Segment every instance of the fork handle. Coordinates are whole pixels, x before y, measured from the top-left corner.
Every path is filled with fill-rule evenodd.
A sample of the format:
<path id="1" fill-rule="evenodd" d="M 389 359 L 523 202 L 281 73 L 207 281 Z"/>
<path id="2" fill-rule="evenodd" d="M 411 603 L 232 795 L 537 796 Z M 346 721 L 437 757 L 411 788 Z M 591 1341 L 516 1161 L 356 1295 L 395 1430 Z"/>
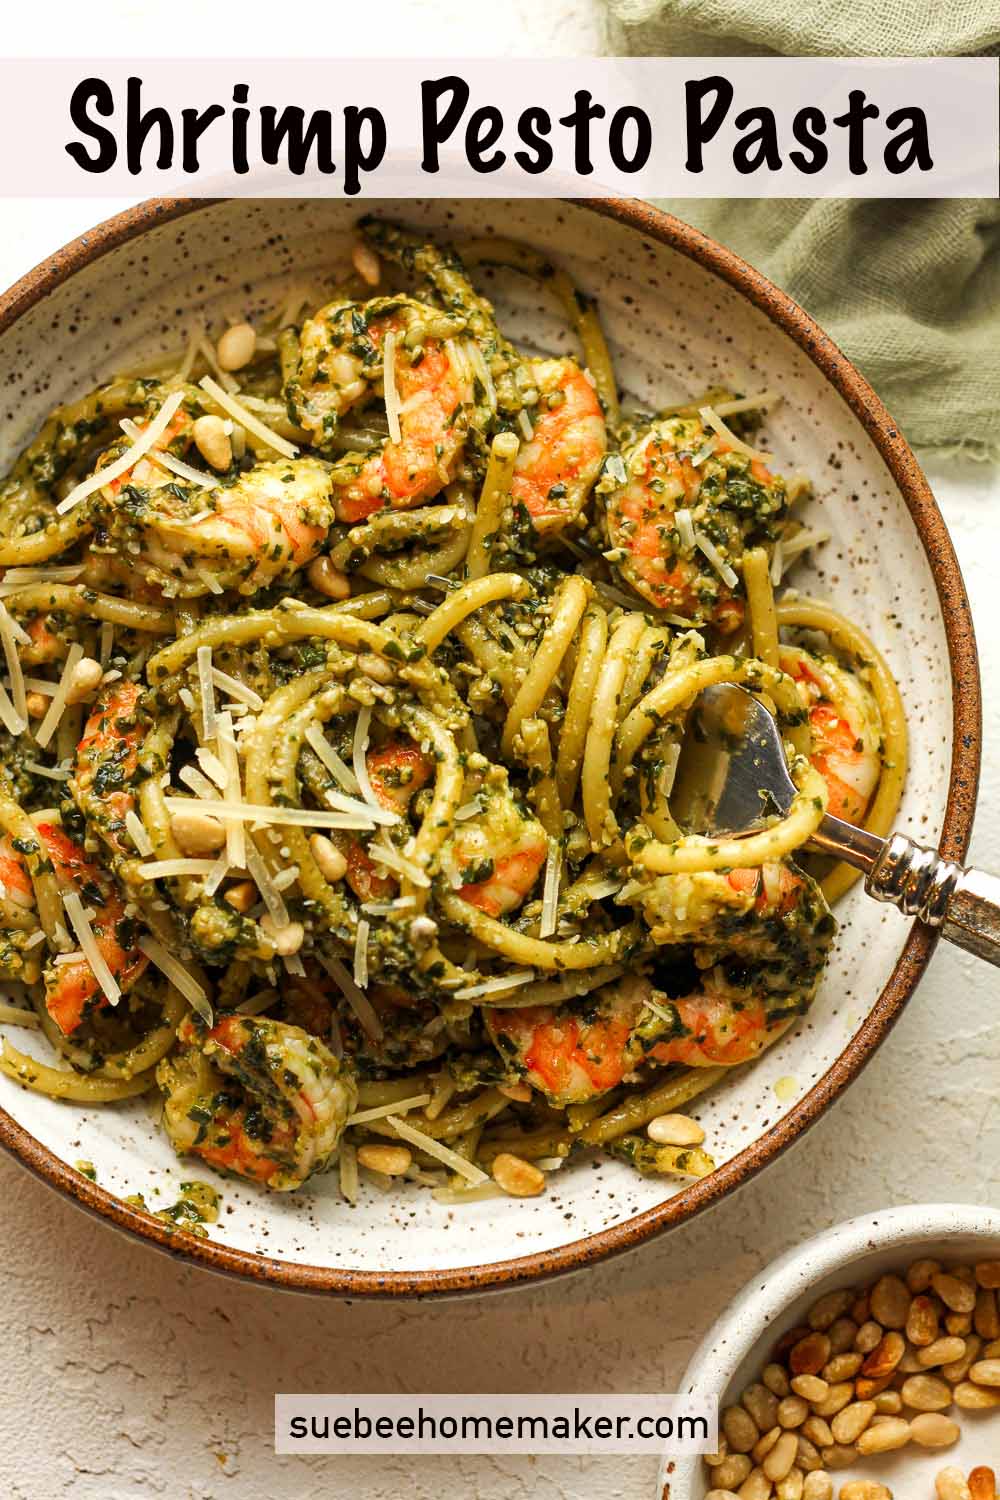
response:
<path id="1" fill-rule="evenodd" d="M 876 899 L 896 906 L 905 913 L 941 930 L 942 936 L 980 958 L 1000 967 L 1000 879 L 942 858 L 938 852 L 897 833 L 885 840 L 827 815 L 814 838 L 815 845 L 866 871 L 865 890 Z"/>

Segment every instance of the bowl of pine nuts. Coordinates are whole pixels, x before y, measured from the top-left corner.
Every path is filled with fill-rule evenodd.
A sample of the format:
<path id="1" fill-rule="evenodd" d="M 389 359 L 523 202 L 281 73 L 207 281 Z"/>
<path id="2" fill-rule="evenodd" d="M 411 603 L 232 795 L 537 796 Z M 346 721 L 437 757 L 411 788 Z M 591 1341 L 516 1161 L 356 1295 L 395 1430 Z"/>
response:
<path id="1" fill-rule="evenodd" d="M 679 1390 L 719 1400 L 719 1448 L 704 1458 L 663 1459 L 657 1500 L 997 1500 L 1000 1480 L 1000 1211 L 984 1207 L 932 1203 L 892 1208 L 837 1225 L 782 1256 L 753 1280 L 707 1334 L 686 1372 Z"/>

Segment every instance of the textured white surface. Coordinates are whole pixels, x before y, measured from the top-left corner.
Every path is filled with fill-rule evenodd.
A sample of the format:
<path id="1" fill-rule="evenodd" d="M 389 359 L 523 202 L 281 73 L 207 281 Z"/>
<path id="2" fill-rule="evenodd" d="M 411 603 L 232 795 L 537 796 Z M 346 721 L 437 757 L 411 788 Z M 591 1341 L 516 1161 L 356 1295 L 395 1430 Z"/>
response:
<path id="1" fill-rule="evenodd" d="M 344 1305 L 261 1291 L 183 1268 L 89 1220 L 7 1159 L 0 1160 L 0 1262 L 4 1271 L 4 1336 L 0 1380 L 0 1492 L 17 1500 L 46 1500 L 69 1492 L 83 1500 L 123 1500 L 158 1494 L 174 1500 L 302 1500 L 318 1496 L 358 1500 L 437 1500 L 599 1500 L 652 1496 L 657 1464 L 653 1460 L 276 1459 L 271 1449 L 273 1391 L 672 1390 L 698 1337 L 749 1276 L 796 1240 L 853 1213 L 891 1203 L 925 1200 L 1000 1202 L 1000 1108 L 995 1097 L 1000 1051 L 996 974 L 954 951 L 941 951 L 898 1028 L 841 1106 L 768 1173 L 702 1220 L 613 1264 L 540 1288 L 454 1304 Z M 418 5 L 399 0 L 348 16 L 340 6 L 298 5 L 296 33 L 281 48 L 360 55 L 390 45 L 397 54 L 582 53 L 597 49 L 599 32 L 593 0 L 561 0 L 550 8 L 441 0 Z M 927 465 L 965 570 L 983 654 L 987 751 L 974 856 L 1000 871 L 1000 665 L 994 644 L 1000 629 L 1000 476 L 972 466 Z M 274 6 L 242 6 L 238 28 L 218 9 L 176 0 L 167 8 L 117 0 L 95 9 L 50 5 L 43 19 L 49 45 L 64 54 L 194 50 L 220 54 L 275 49 Z M 4 207 L 0 281 L 4 286 L 49 251 L 120 205 L 91 201 Z M 7 55 L 43 52 L 47 43 L 20 6 L 4 23 Z"/>

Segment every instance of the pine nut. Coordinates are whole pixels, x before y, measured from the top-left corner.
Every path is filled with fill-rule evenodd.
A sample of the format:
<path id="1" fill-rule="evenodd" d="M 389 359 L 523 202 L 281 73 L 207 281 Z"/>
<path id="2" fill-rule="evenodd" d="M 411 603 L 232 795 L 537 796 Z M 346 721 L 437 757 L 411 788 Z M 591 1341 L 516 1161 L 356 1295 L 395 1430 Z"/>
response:
<path id="1" fill-rule="evenodd" d="M 981 1353 L 985 1355 L 987 1351 L 983 1346 L 983 1341 L 977 1334 L 971 1334 L 965 1341 L 965 1352 L 961 1358 L 940 1366 L 940 1374 L 953 1385 L 966 1379 L 970 1367 L 979 1357 Z"/>
<path id="2" fill-rule="evenodd" d="M 904 1377 L 911 1374 L 920 1373 L 924 1367 L 919 1362 L 917 1357 L 918 1353 L 918 1347 L 908 1345 L 895 1373 Z"/>
<path id="3" fill-rule="evenodd" d="M 228 372 L 244 368 L 252 359 L 256 350 L 256 333 L 250 324 L 244 322 L 233 325 L 222 334 L 216 345 L 216 358 L 221 369 Z"/>
<path id="4" fill-rule="evenodd" d="M 729 1456 L 729 1446 L 724 1434 L 719 1434 L 718 1447 L 714 1453 L 704 1455 L 704 1461 L 708 1466 L 713 1467 L 720 1465 Z"/>
<path id="5" fill-rule="evenodd" d="M 786 1431 L 780 1435 L 772 1450 L 764 1459 L 762 1465 L 764 1474 L 773 1482 L 783 1479 L 794 1465 L 798 1447 L 798 1439 L 794 1432 Z"/>
<path id="6" fill-rule="evenodd" d="M 833 1500 L 833 1483 L 829 1475 L 823 1470 L 817 1470 L 806 1475 L 803 1490 L 802 1500 Z"/>
<path id="7" fill-rule="evenodd" d="M 84 656 L 74 666 L 70 675 L 66 700 L 67 704 L 73 705 L 83 702 L 95 694 L 104 674 L 104 669 L 97 660 Z"/>
<path id="8" fill-rule="evenodd" d="M 749 1475 L 753 1466 L 750 1459 L 745 1454 L 731 1454 L 715 1467 L 712 1476 L 713 1483 L 718 1490 L 734 1491 Z"/>
<path id="9" fill-rule="evenodd" d="M 905 1327 L 910 1306 L 911 1294 L 904 1281 L 896 1275 L 888 1274 L 881 1277 L 873 1288 L 870 1299 L 872 1316 L 883 1328 L 897 1330 Z"/>
<path id="10" fill-rule="evenodd" d="M 864 1355 L 869 1354 L 881 1341 L 884 1335 L 884 1329 L 876 1322 L 868 1320 L 859 1327 L 855 1340 L 855 1349 Z"/>
<path id="11" fill-rule="evenodd" d="M 493 1178 L 502 1189 L 511 1196 L 522 1197 L 536 1196 L 543 1192 L 545 1187 L 545 1174 L 531 1163 L 511 1153 L 501 1152 L 494 1160 L 492 1168 Z M 727 1436 L 732 1441 L 727 1427 Z M 739 1451 L 737 1444 L 731 1445 Z"/>
<path id="12" fill-rule="evenodd" d="M 378 256 L 372 248 L 366 244 L 358 242 L 352 249 L 352 262 L 355 269 L 367 285 L 373 287 L 378 286 L 381 276 L 381 263 Z"/>
<path id="13" fill-rule="evenodd" d="M 790 1395 L 780 1402 L 778 1408 L 778 1422 L 784 1428 L 797 1428 L 806 1420 L 810 1413 L 809 1406 L 800 1396 Z"/>
<path id="14" fill-rule="evenodd" d="M 954 1388 L 955 1403 L 960 1408 L 966 1410 L 985 1410 L 1000 1407 L 1000 1391 L 977 1385 L 969 1381 L 961 1381 Z"/>
<path id="15" fill-rule="evenodd" d="M 762 1435 L 751 1451 L 751 1456 L 755 1465 L 760 1465 L 774 1447 L 782 1434 L 782 1428 L 775 1426 Z"/>
<path id="16" fill-rule="evenodd" d="M 912 1440 L 920 1446 L 928 1448 L 938 1448 L 950 1446 L 957 1441 L 960 1435 L 959 1425 L 953 1420 L 939 1413 L 921 1413 L 910 1422 Z"/>
<path id="17" fill-rule="evenodd" d="M 935 1340 L 932 1344 L 917 1352 L 917 1360 L 922 1368 L 932 1368 L 959 1360 L 965 1352 L 965 1342 L 961 1337 L 947 1336 Z"/>
<path id="18" fill-rule="evenodd" d="M 855 1299 L 850 1310 L 850 1316 L 860 1327 L 870 1320 L 870 1301 L 868 1295 L 864 1294 Z"/>
<path id="19" fill-rule="evenodd" d="M 874 1403 L 870 1401 L 858 1401 L 850 1404 L 834 1417 L 831 1426 L 835 1442 L 847 1445 L 856 1442 L 860 1434 L 869 1424 L 875 1413 Z"/>
<path id="20" fill-rule="evenodd" d="M 366 676 L 382 685 L 386 685 L 394 681 L 395 673 L 390 663 L 374 653 L 368 652 L 360 654 L 357 658 L 357 668 Z"/>
<path id="21" fill-rule="evenodd" d="M 840 1500 L 892 1500 L 892 1492 L 885 1486 L 875 1481 L 869 1480 L 850 1481 L 840 1488 Z"/>
<path id="22" fill-rule="evenodd" d="M 798 1395 L 810 1402 L 821 1401 L 825 1399 L 829 1392 L 829 1382 L 812 1374 L 804 1374 L 795 1377 L 791 1382 L 792 1390 Z"/>
<path id="23" fill-rule="evenodd" d="M 760 1467 L 755 1467 L 738 1491 L 739 1500 L 768 1500 L 772 1492 L 771 1482 Z"/>
<path id="24" fill-rule="evenodd" d="M 994 1289 L 1000 1288 L 1000 1260 L 991 1260 L 977 1263 L 974 1269 L 976 1280 L 981 1288 Z"/>
<path id="25" fill-rule="evenodd" d="M 860 1434 L 856 1444 L 860 1454 L 869 1455 L 892 1451 L 903 1447 L 909 1442 L 911 1434 L 909 1421 L 896 1417 L 888 1417 L 877 1425 L 871 1426 Z"/>
<path id="26" fill-rule="evenodd" d="M 992 1340 L 1000 1336 L 1000 1315 L 995 1291 L 991 1289 L 980 1289 L 977 1294 L 974 1316 L 974 1327 L 977 1334 L 986 1340 Z"/>
<path id="27" fill-rule="evenodd" d="M 768 1390 L 780 1398 L 787 1396 L 790 1392 L 790 1384 L 786 1371 L 780 1364 L 770 1363 L 763 1370 L 761 1380 Z"/>
<path id="28" fill-rule="evenodd" d="M 831 1383 L 829 1393 L 824 1401 L 815 1405 L 814 1410 L 816 1415 L 826 1418 L 831 1418 L 844 1408 L 854 1397 L 855 1393 L 853 1382 L 848 1381 Z"/>
<path id="29" fill-rule="evenodd" d="M 793 1374 L 818 1374 L 831 1356 L 830 1340 L 822 1332 L 813 1332 L 795 1345 L 789 1355 L 789 1364 Z"/>
<path id="30" fill-rule="evenodd" d="M 741 1500 L 738 1494 L 728 1489 L 724 1490 L 714 1488 L 706 1494 L 706 1500 Z"/>
<path id="31" fill-rule="evenodd" d="M 1000 1359 L 993 1358 L 979 1361 L 973 1364 L 968 1373 L 968 1378 L 976 1384 L 991 1387 L 1000 1386 Z"/>
<path id="32" fill-rule="evenodd" d="M 909 1377 L 904 1383 L 901 1390 L 902 1400 L 916 1411 L 931 1412 L 944 1410 L 952 1404 L 953 1398 L 952 1391 L 946 1381 L 936 1376 L 922 1374 Z"/>
<path id="33" fill-rule="evenodd" d="M 938 1472 L 935 1481 L 935 1489 L 938 1500 L 971 1500 L 971 1492 L 963 1473 L 958 1467 L 950 1466 Z"/>
<path id="34" fill-rule="evenodd" d="M 807 1473 L 822 1469 L 822 1460 L 818 1449 L 814 1442 L 803 1436 L 803 1430 L 800 1430 L 798 1436 L 797 1466 Z"/>
<path id="35" fill-rule="evenodd" d="M 868 1355 L 861 1367 L 861 1375 L 877 1380 L 892 1373 L 898 1365 L 906 1349 L 905 1341 L 900 1333 L 890 1330 Z"/>
<path id="36" fill-rule="evenodd" d="M 924 1258 L 913 1262 L 906 1273 L 906 1279 L 909 1290 L 915 1294 L 920 1294 L 926 1292 L 931 1284 L 932 1277 L 942 1269 L 939 1260 Z"/>
<path id="37" fill-rule="evenodd" d="M 793 1467 L 788 1474 L 777 1482 L 775 1492 L 777 1500 L 801 1500 L 804 1487 L 804 1475 L 799 1468 Z"/>
<path id="38" fill-rule="evenodd" d="M 260 928 L 272 941 L 275 954 L 281 957 L 291 957 L 301 949 L 305 936 L 304 926 L 296 921 L 291 921 L 279 929 L 268 913 L 260 918 Z"/>
<path id="39" fill-rule="evenodd" d="M 938 1304 L 928 1296 L 918 1295 L 912 1301 L 906 1322 L 906 1336 L 912 1344 L 922 1347 L 930 1345 L 939 1335 L 939 1319 Z"/>
<path id="40" fill-rule="evenodd" d="M 309 565 L 306 574 L 309 584 L 319 592 L 334 600 L 343 600 L 351 596 L 351 583 L 347 575 L 334 568 L 328 556 L 324 555 L 314 559 Z"/>
<path id="41" fill-rule="evenodd" d="M 944 1324 L 947 1334 L 962 1337 L 966 1337 L 972 1330 L 973 1322 L 972 1313 L 947 1313 L 944 1319 Z"/>
<path id="42" fill-rule="evenodd" d="M 258 901 L 259 895 L 256 885 L 251 881 L 247 880 L 234 884 L 227 889 L 224 895 L 224 899 L 229 906 L 241 914 L 246 914 Z"/>
<path id="43" fill-rule="evenodd" d="M 820 1448 L 832 1445 L 834 1440 L 831 1428 L 825 1419 L 814 1414 L 807 1419 L 801 1430 L 806 1437 Z"/>
<path id="44" fill-rule="evenodd" d="M 47 711 L 50 700 L 46 695 L 35 691 L 26 693 L 26 708 L 30 718 L 42 718 Z"/>
<path id="45" fill-rule="evenodd" d="M 196 447 L 208 464 L 218 471 L 228 470 L 232 462 L 232 444 L 223 419 L 213 414 L 207 414 L 198 418 L 193 425 L 192 432 Z"/>
<path id="46" fill-rule="evenodd" d="M 849 1317 L 843 1317 L 837 1319 L 828 1331 L 832 1355 L 836 1356 L 853 1350 L 855 1337 L 858 1331 L 858 1325 Z"/>
<path id="47" fill-rule="evenodd" d="M 226 832 L 219 820 L 193 809 L 175 812 L 170 819 L 171 833 L 182 854 L 187 857 L 205 857 L 219 851 L 226 842 Z"/>
<path id="48" fill-rule="evenodd" d="M 347 860 L 341 850 L 326 836 L 314 833 L 309 839 L 310 850 L 324 879 L 331 884 L 335 884 L 342 880 L 347 870 Z"/>
<path id="49" fill-rule="evenodd" d="M 978 1466 L 969 1473 L 968 1484 L 971 1500 L 996 1500 L 996 1476 L 994 1470 L 986 1466 Z"/>
<path id="50" fill-rule="evenodd" d="M 651 1120 L 646 1127 L 649 1139 L 658 1144 L 682 1146 L 699 1146 L 705 1141 L 705 1131 L 699 1124 L 688 1116 L 676 1113 L 658 1116 Z"/>
<path id="51" fill-rule="evenodd" d="M 856 1449 L 852 1446 L 844 1446 L 837 1443 L 821 1449 L 822 1458 L 827 1469 L 837 1470 L 852 1467 L 857 1457 Z"/>
<path id="52" fill-rule="evenodd" d="M 357 1158 L 360 1165 L 388 1176 L 399 1176 L 405 1174 L 412 1162 L 411 1152 L 406 1147 L 387 1145 L 361 1145 L 357 1151 Z"/>
<path id="53" fill-rule="evenodd" d="M 975 1305 L 975 1289 L 966 1282 L 960 1279 L 956 1275 L 943 1272 L 938 1272 L 932 1278 L 931 1285 L 936 1293 L 950 1310 L 957 1313 L 971 1313 Z"/>
<path id="54" fill-rule="evenodd" d="M 895 1390 L 886 1390 L 873 1397 L 878 1414 L 898 1415 L 901 1411 L 903 1403 L 900 1392 Z"/>
<path id="55" fill-rule="evenodd" d="M 814 1304 L 808 1316 L 808 1321 L 813 1330 L 826 1332 L 848 1310 L 853 1300 L 853 1294 L 848 1290 L 841 1290 L 827 1293 Z"/>
<path id="56" fill-rule="evenodd" d="M 754 1383 L 743 1392 L 741 1403 L 750 1414 L 761 1433 L 768 1432 L 778 1424 L 778 1398 L 762 1384 Z"/>
<path id="57" fill-rule="evenodd" d="M 823 1378 L 829 1382 L 834 1383 L 853 1378 L 861 1368 L 863 1361 L 863 1356 L 856 1352 L 836 1354 L 827 1364 L 822 1371 Z"/>

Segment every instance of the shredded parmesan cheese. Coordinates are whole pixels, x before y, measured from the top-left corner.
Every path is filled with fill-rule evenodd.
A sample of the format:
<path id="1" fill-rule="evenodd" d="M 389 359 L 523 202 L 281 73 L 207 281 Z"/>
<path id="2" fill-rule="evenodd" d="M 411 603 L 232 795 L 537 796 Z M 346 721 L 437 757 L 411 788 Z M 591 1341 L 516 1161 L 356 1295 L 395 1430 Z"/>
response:
<path id="1" fill-rule="evenodd" d="M 165 450 L 156 450 L 149 455 L 151 460 L 166 470 L 200 487 L 211 488 L 217 486 L 217 478 L 194 468 Z M 134 439 L 141 436 L 141 431 L 132 420 L 124 417 L 119 424 L 126 435 Z M 210 509 L 202 513 L 203 517 L 214 513 Z M 194 522 L 198 517 L 190 517 L 189 521 Z"/>
<path id="2" fill-rule="evenodd" d="M 691 463 L 692 467 L 698 467 L 709 457 L 715 452 L 718 446 L 718 440 L 713 434 L 691 458 Z"/>
<path id="3" fill-rule="evenodd" d="M 205 858 L 196 858 L 178 857 L 149 863 L 138 866 L 138 873 L 148 880 L 186 876 L 210 875 L 213 871 L 216 861 Z"/>
<path id="4" fill-rule="evenodd" d="M 216 715 L 219 758 L 226 773 L 224 793 L 228 803 L 239 805 L 243 804 L 239 756 L 234 733 L 231 715 L 224 711 Z M 235 819 L 229 819 L 226 833 L 226 852 L 231 864 L 238 867 L 244 865 L 246 857 L 246 838 L 242 823 Z"/>
<path id="5" fill-rule="evenodd" d="M 357 1204 L 359 1189 L 359 1177 L 356 1147 L 346 1142 L 341 1142 L 339 1154 L 339 1185 L 342 1196 L 353 1206 Z"/>
<path id="6" fill-rule="evenodd" d="M 25 768 L 37 775 L 59 782 L 68 781 L 71 777 L 71 771 L 68 766 L 63 765 L 54 768 L 46 766 L 36 761 L 25 759 L 24 764 Z"/>
<path id="7" fill-rule="evenodd" d="M 453 991 L 453 998 L 466 999 L 519 987 L 535 979 L 535 970 L 524 970 L 515 972 Z"/>
<path id="8" fill-rule="evenodd" d="M 346 764 L 317 725 L 312 723 L 305 731 L 305 739 L 330 773 L 348 793 L 356 793 L 360 791 L 358 779 Z"/>
<path id="9" fill-rule="evenodd" d="M 195 752 L 196 757 L 203 770 L 218 789 L 225 792 L 228 782 L 228 773 L 226 767 L 215 753 L 202 747 L 198 747 Z M 198 775 L 194 768 L 184 768 L 189 774 L 181 773 L 181 779 L 187 781 L 189 785 L 193 785 L 195 779 Z"/>
<path id="10" fill-rule="evenodd" d="M 214 685 L 231 697 L 257 711 L 263 708 L 265 702 L 258 693 L 238 679 L 212 665 L 211 675 Z"/>
<path id="11" fill-rule="evenodd" d="M 147 857 L 153 853 L 154 846 L 146 831 L 145 827 L 141 819 L 132 808 L 126 812 L 124 820 L 126 829 L 140 855 Z"/>
<path id="12" fill-rule="evenodd" d="M 722 557 L 713 543 L 701 531 L 696 530 L 694 534 L 696 547 L 700 550 L 725 584 L 730 588 L 735 588 L 738 584 L 738 576 L 732 568 Z"/>
<path id="13" fill-rule="evenodd" d="M 703 422 L 710 427 L 733 449 L 766 464 L 773 462 L 773 455 L 754 449 L 737 436 L 722 420 L 717 411 L 712 406 L 706 406 L 699 409 L 699 414 Z"/>
<path id="14" fill-rule="evenodd" d="M 191 1005 L 196 1012 L 210 1027 L 213 1023 L 213 1016 L 206 992 L 198 982 L 184 967 L 160 942 L 150 935 L 144 935 L 136 946 L 165 976 Z"/>
<path id="15" fill-rule="evenodd" d="M 48 567 L 37 567 L 29 566 L 6 568 L 0 583 L 0 590 L 5 594 L 15 591 L 29 584 L 63 582 L 75 580 L 83 570 L 83 564 L 77 563 L 64 566 Z"/>
<path id="16" fill-rule="evenodd" d="M 193 767 L 188 766 L 181 769 L 178 774 L 179 780 L 190 788 L 201 800 L 220 800 L 220 794 L 208 779 Z M 220 785 L 224 785 L 225 778 L 224 773 Z M 218 765 L 217 758 L 213 756 L 213 760 Z"/>
<path id="17" fill-rule="evenodd" d="M 680 508 L 675 511 L 675 520 L 681 545 L 686 549 L 692 552 L 695 548 L 695 533 L 690 509 Z"/>
<path id="18" fill-rule="evenodd" d="M 362 1027 L 373 1040 L 382 1039 L 383 1029 L 377 1015 L 368 998 L 355 982 L 351 974 L 339 959 L 321 952 L 317 956 L 344 994 Z"/>
<path id="19" fill-rule="evenodd" d="M 432 1096 L 428 1093 L 422 1093 L 385 1105 L 374 1107 L 360 1111 L 349 1117 L 345 1125 L 347 1129 L 395 1114 L 405 1114 L 430 1103 Z"/>
<path id="20" fill-rule="evenodd" d="M 48 745 L 65 709 L 71 679 L 76 665 L 84 656 L 84 647 L 78 643 L 72 643 L 69 649 L 60 679 L 51 703 L 35 734 L 36 743 L 43 748 Z M 2 715 L 2 699 L 0 699 L 0 715 Z"/>
<path id="21" fill-rule="evenodd" d="M 224 848 L 214 863 L 213 867 L 205 882 L 205 895 L 210 898 L 215 895 L 229 871 L 230 867 L 227 853 Z"/>
<path id="22" fill-rule="evenodd" d="M 298 450 L 294 445 L 271 430 L 209 376 L 204 376 L 199 384 L 228 415 L 241 424 L 244 428 L 281 455 L 290 458 L 295 457 Z"/>
<path id="23" fill-rule="evenodd" d="M 489 1183 L 488 1174 L 468 1160 L 430 1136 L 409 1124 L 394 1113 L 385 1118 L 400 1137 L 436 1159 L 474 1185 Z"/>
<path id="24" fill-rule="evenodd" d="M 370 923 L 363 919 L 358 922 L 354 956 L 354 981 L 362 989 L 366 988 L 368 983 L 368 942 L 370 931 Z"/>
<path id="25" fill-rule="evenodd" d="M 354 774 L 364 801 L 372 808 L 381 808 L 372 786 L 367 767 L 367 753 L 369 742 L 369 733 L 372 714 L 370 707 L 365 706 L 360 711 L 357 717 L 354 734 L 352 759 Z"/>
<path id="26" fill-rule="evenodd" d="M 770 580 L 773 587 L 777 587 L 780 583 L 784 572 L 784 551 L 782 541 L 779 539 L 775 546 L 772 558 L 770 572 Z"/>
<path id="27" fill-rule="evenodd" d="M 481 802 L 478 798 L 474 798 L 469 802 L 461 806 L 455 811 L 454 816 L 455 821 L 465 821 L 479 814 L 483 810 Z"/>
<path id="28" fill-rule="evenodd" d="M 372 841 L 368 848 L 369 857 L 378 865 L 382 865 L 403 875 L 414 884 L 422 888 L 428 888 L 431 883 L 429 877 L 417 864 L 394 849 L 380 842 Z"/>
<path id="29" fill-rule="evenodd" d="M 251 840 L 246 840 L 246 868 L 257 887 L 276 929 L 280 930 L 289 925 L 289 915 L 281 895 L 264 861 Z"/>
<path id="30" fill-rule="evenodd" d="M 551 837 L 548 841 L 548 850 L 543 887 L 543 898 L 538 937 L 545 938 L 552 936 L 556 930 L 561 869 L 561 852 L 558 840 Z"/>
<path id="31" fill-rule="evenodd" d="M 496 410 L 497 400 L 495 387 L 491 373 L 480 348 L 474 340 L 466 340 L 465 349 L 474 374 L 483 388 L 486 401 L 492 411 Z"/>
<path id="32" fill-rule="evenodd" d="M 364 831 L 375 831 L 372 819 L 331 812 L 327 813 L 299 807 L 284 807 L 276 805 L 262 805 L 226 800 L 213 801 L 211 815 L 225 822 L 330 828 Z M 189 798 L 167 796 L 164 803 L 170 812 L 190 810 L 191 802 Z"/>
<path id="33" fill-rule="evenodd" d="M 129 448 L 117 460 L 101 468 L 77 485 L 56 507 L 58 514 L 64 514 L 73 508 L 92 493 L 120 477 L 136 464 L 153 446 L 166 430 L 183 400 L 183 391 L 176 391 L 167 397 L 147 427 Z"/>
<path id="34" fill-rule="evenodd" d="M 518 423 L 524 438 L 526 442 L 531 442 L 534 435 L 534 430 L 529 415 L 523 407 L 518 414 Z"/>
<path id="35" fill-rule="evenodd" d="M 101 951 L 79 894 L 73 891 L 65 891 L 62 896 L 63 903 L 68 919 L 93 974 L 110 1005 L 117 1005 L 123 993 Z"/>
<path id="36" fill-rule="evenodd" d="M 216 709 L 212 673 L 212 648 L 206 645 L 197 647 L 196 657 L 201 703 L 202 727 L 202 737 L 206 744 L 214 741 L 217 737 Z"/>
<path id="37" fill-rule="evenodd" d="M 408 896 L 385 902 L 362 902 L 360 909 L 368 915 L 381 916 L 393 915 L 401 911 L 413 910 L 416 906 L 416 897 Z"/>
<path id="38" fill-rule="evenodd" d="M 719 417 L 723 417 L 752 410 L 767 410 L 778 404 L 783 398 L 779 392 L 765 391 L 756 396 L 732 399 L 724 402 L 716 403 L 713 408 Z"/>
<path id="39" fill-rule="evenodd" d="M 395 361 L 396 333 L 390 329 L 385 335 L 383 349 L 383 378 L 385 406 L 390 439 L 396 445 L 401 442 L 400 406 L 396 384 L 394 359 Z"/>

